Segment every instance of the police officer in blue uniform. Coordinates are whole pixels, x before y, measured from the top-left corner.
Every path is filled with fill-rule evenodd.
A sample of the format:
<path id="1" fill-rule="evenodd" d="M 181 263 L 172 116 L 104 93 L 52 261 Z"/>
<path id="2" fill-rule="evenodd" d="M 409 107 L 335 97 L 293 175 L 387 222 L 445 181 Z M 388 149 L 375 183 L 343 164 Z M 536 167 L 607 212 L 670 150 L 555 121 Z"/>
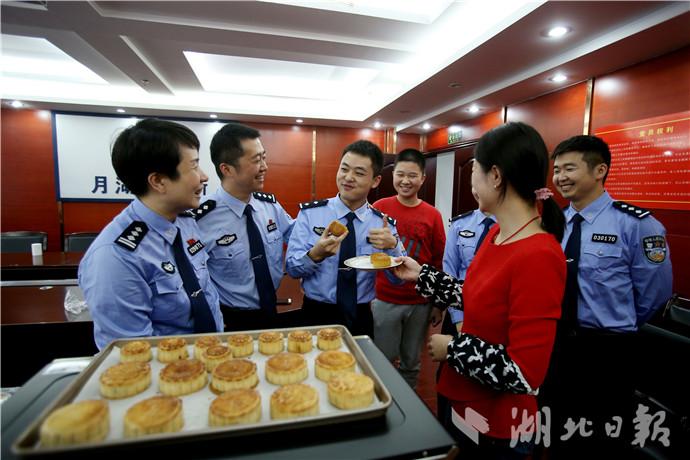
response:
<path id="1" fill-rule="evenodd" d="M 288 247 L 286 265 L 288 273 L 295 278 L 301 278 L 305 295 L 302 310 L 306 324 L 344 324 L 354 334 L 366 334 L 373 337 L 373 320 L 370 303 L 375 296 L 375 271 L 353 270 L 344 264 L 345 260 L 357 256 L 369 255 L 375 252 L 385 252 L 392 256 L 404 255 L 404 251 L 397 235 L 395 220 L 384 215 L 367 203 L 367 194 L 380 183 L 383 158 L 381 150 L 374 144 L 360 139 L 344 149 L 336 178 L 339 193 L 337 197 L 300 204 L 300 210 Z M 326 231 L 332 220 L 339 220 L 349 231 L 337 237 Z"/>
<path id="2" fill-rule="evenodd" d="M 119 178 L 137 198 L 109 223 L 90 246 L 79 266 L 79 284 L 83 291 L 93 319 L 95 342 L 100 349 L 113 340 L 128 337 L 182 334 L 222 331 L 222 317 L 219 307 L 218 294 L 210 279 L 206 265 L 208 257 L 198 227 L 192 214 L 184 211 L 198 206 L 207 176 L 199 167 L 199 140 L 192 131 L 180 124 L 154 119 L 145 119 L 123 131 L 118 137 L 112 148 L 112 164 Z"/>
<path id="3" fill-rule="evenodd" d="M 494 217 L 483 213 L 478 208 L 464 213 L 452 218 L 447 237 L 443 260 L 443 266 L 444 272 L 449 274 L 460 280 L 464 280 L 469 265 L 489 230 L 496 221 Z M 461 327 L 464 315 L 462 311 L 454 308 L 448 308 L 443 322 L 442 329 L 442 334 L 456 335 Z"/>
<path id="4" fill-rule="evenodd" d="M 635 358 L 636 332 L 672 295 L 672 270 L 665 229 L 647 210 L 613 199 L 605 190 L 604 183 L 610 167 L 611 155 L 606 143 L 595 136 L 575 136 L 560 143 L 553 152 L 554 166 L 553 183 L 564 198 L 571 202 L 565 212 L 567 226 L 562 243 L 568 264 L 568 276 L 562 314 L 551 366 L 545 385 L 545 403 L 552 405 L 552 435 L 556 458 L 576 457 L 594 451 L 604 457 L 623 452 L 632 422 Z M 592 436 L 587 438 L 574 437 L 571 445 L 564 447 L 560 442 L 568 416 L 576 422 L 583 416 L 591 423 Z M 612 423 L 614 415 L 623 417 L 623 435 L 617 438 L 607 437 L 605 423 Z"/>
<path id="5" fill-rule="evenodd" d="M 278 327 L 276 307 L 276 291 L 283 277 L 283 244 L 288 242 L 294 222 L 272 194 L 263 192 L 264 182 L 267 170 L 266 152 L 261 142 L 259 130 L 237 123 L 230 123 L 221 128 L 215 135 L 211 143 L 211 157 L 217 173 L 221 180 L 221 187 L 195 211 L 198 225 L 201 229 L 210 256 L 208 267 L 212 279 L 219 292 L 226 330 L 242 330 Z"/>

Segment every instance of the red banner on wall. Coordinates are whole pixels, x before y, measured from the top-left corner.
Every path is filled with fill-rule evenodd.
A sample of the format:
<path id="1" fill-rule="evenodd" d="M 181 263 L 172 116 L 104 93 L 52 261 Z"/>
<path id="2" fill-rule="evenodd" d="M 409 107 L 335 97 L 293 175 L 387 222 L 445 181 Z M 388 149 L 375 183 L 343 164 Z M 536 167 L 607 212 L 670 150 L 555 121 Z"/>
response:
<path id="1" fill-rule="evenodd" d="M 602 127 L 594 134 L 606 141 L 610 148 L 612 157 L 610 170 L 606 182 L 606 188 L 613 198 L 648 208 L 690 210 L 690 111 Z"/>

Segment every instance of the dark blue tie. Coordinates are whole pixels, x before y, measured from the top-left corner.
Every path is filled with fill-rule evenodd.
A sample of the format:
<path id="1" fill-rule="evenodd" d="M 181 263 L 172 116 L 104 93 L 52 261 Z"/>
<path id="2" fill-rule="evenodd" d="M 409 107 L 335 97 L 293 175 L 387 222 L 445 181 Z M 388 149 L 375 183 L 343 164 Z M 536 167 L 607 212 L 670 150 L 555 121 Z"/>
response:
<path id="1" fill-rule="evenodd" d="M 255 282 L 259 297 L 260 306 L 267 314 L 272 315 L 276 314 L 276 295 L 266 257 L 263 241 L 259 230 L 253 219 L 252 214 L 253 208 L 248 204 L 243 212 L 246 217 L 246 227 L 250 248 L 250 254 L 254 272 Z"/>
<path id="2" fill-rule="evenodd" d="M 485 226 L 477 242 L 474 253 L 476 254 L 489 231 L 491 227 L 495 222 L 494 221 L 491 217 L 485 217 L 481 223 L 481 224 Z"/>
<path id="3" fill-rule="evenodd" d="M 577 312 L 579 292 L 578 273 L 578 267 L 581 249 L 581 222 L 585 219 L 577 212 L 572 219 L 573 224 L 571 234 L 566 245 L 565 252 L 567 263 L 567 275 L 565 291 L 562 307 L 562 323 L 569 328 L 574 328 L 577 324 Z"/>
<path id="4" fill-rule="evenodd" d="M 345 266 L 343 261 L 356 256 L 356 236 L 353 222 L 356 216 L 352 211 L 346 215 L 348 233 L 346 237 L 342 242 L 340 246 L 337 283 L 337 302 L 343 309 L 351 324 L 356 315 L 357 295 L 357 277 L 356 270 Z"/>
<path id="5" fill-rule="evenodd" d="M 183 287 L 189 298 L 191 306 L 191 312 L 194 319 L 194 329 L 195 333 L 217 332 L 215 321 L 205 295 L 199 284 L 199 282 L 192 266 L 184 252 L 179 228 L 173 244 L 173 251 L 176 264 L 183 282 Z"/>

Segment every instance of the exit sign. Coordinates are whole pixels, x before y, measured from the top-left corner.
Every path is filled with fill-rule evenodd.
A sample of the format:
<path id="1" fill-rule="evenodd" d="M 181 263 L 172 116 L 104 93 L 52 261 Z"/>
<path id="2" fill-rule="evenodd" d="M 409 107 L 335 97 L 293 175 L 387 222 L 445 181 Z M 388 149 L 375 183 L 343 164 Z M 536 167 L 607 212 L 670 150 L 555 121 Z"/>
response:
<path id="1" fill-rule="evenodd" d="M 453 144 L 461 141 L 462 139 L 462 130 L 458 130 L 453 132 L 448 131 L 448 144 Z"/>

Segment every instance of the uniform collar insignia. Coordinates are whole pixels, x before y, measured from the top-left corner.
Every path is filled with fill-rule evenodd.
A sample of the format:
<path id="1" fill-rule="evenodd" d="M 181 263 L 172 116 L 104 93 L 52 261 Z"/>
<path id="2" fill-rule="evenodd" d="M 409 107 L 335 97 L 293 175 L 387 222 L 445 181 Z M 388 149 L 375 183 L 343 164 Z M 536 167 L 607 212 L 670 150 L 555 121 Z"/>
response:
<path id="1" fill-rule="evenodd" d="M 462 230 L 458 232 L 458 236 L 460 236 L 464 238 L 471 238 L 475 236 L 475 232 L 474 232 L 470 230 Z"/>
<path id="2" fill-rule="evenodd" d="M 224 235 L 217 240 L 216 239 L 216 244 L 220 246 L 226 246 L 230 245 L 235 242 L 237 238 L 236 234 L 227 234 L 229 235 Z"/>

